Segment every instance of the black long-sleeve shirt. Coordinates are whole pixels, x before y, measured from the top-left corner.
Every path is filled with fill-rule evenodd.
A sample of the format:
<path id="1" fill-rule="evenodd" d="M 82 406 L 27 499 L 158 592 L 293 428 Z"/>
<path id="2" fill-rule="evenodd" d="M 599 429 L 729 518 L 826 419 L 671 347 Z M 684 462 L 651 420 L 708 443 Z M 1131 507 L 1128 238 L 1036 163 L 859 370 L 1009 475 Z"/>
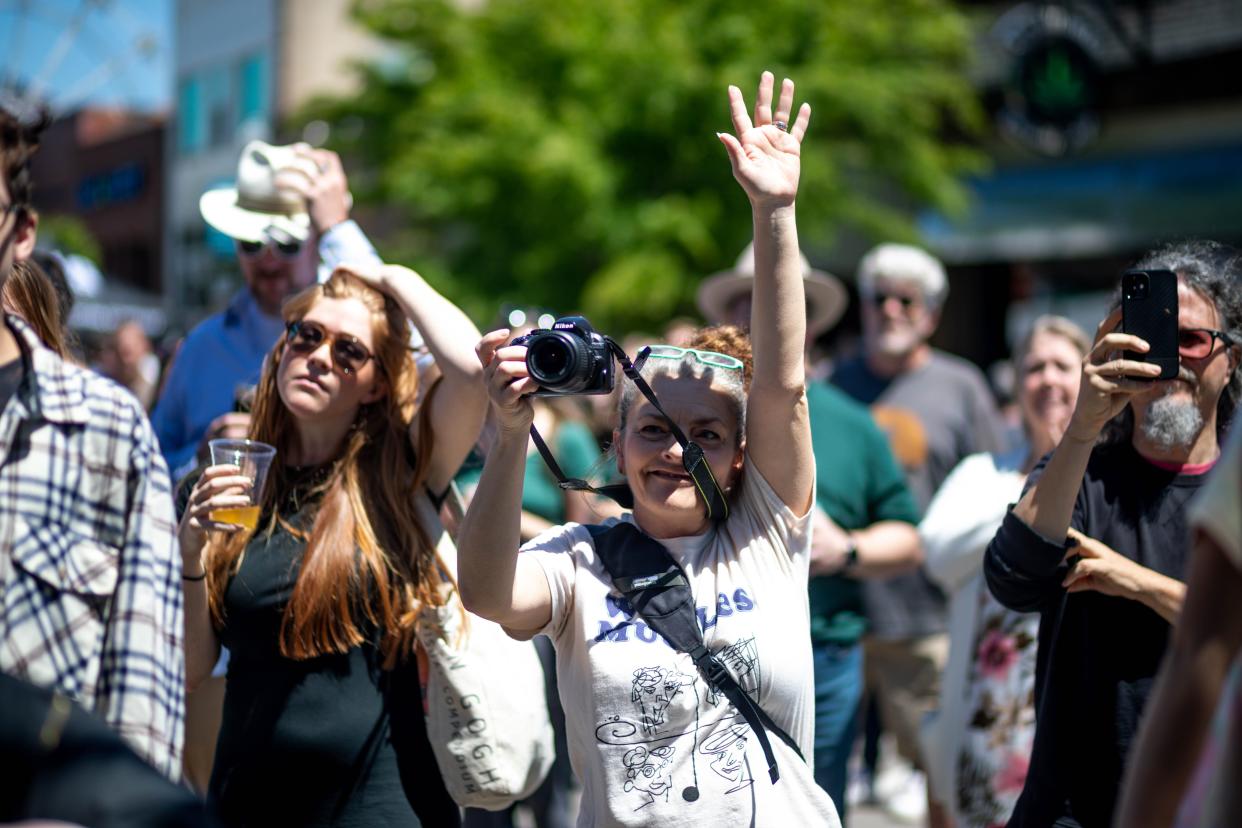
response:
<path id="1" fill-rule="evenodd" d="M 986 553 L 983 570 L 994 597 L 1011 609 L 1041 613 L 1036 681 L 1037 731 L 1026 784 L 1010 823 L 1011 828 L 1043 828 L 1068 815 L 1086 828 L 1110 826 L 1126 758 L 1167 643 L 1171 627 L 1157 613 L 1137 601 L 1090 592 L 1067 594 L 1061 584 L 1068 571 L 1065 544 L 1042 537 L 1011 513 L 1007 515 Z M 1072 526 L 1149 569 L 1182 581 L 1190 547 L 1185 507 L 1206 477 L 1162 470 L 1145 460 L 1128 444 L 1095 449 L 1090 459 L 1074 508 Z M 1028 487 L 1044 472 L 1042 462 L 1028 479 Z"/>

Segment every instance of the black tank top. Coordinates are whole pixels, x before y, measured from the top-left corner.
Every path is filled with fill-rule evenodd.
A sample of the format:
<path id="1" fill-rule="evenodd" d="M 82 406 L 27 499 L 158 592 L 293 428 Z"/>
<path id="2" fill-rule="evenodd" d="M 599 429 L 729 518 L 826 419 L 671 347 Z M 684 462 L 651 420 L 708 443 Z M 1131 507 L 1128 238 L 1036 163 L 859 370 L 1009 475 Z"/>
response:
<path id="1" fill-rule="evenodd" d="M 219 635 L 230 653 L 222 723 L 209 792 L 222 820 L 229 826 L 458 826 L 459 810 L 447 792 L 426 735 L 416 660 L 412 657 L 391 671 L 382 670 L 378 630 L 367 630 L 367 642 L 345 653 L 298 661 L 280 655 L 278 638 L 284 609 L 292 595 L 304 551 L 304 542 L 280 526 L 269 536 L 261 528 L 248 545 L 240 568 L 225 592 L 225 624 Z M 299 503 L 297 496 L 315 476 L 314 469 L 286 474 L 294 485 L 281 510 L 295 527 L 310 529 L 315 504 Z"/>

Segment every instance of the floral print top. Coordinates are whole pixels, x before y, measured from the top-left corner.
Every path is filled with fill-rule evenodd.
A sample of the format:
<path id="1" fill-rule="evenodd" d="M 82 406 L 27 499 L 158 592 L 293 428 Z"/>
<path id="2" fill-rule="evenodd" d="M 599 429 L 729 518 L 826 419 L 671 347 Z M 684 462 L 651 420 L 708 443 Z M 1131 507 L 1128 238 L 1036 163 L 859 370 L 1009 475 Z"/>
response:
<path id="1" fill-rule="evenodd" d="M 957 758 L 957 808 L 962 826 L 1005 826 L 1023 789 L 1035 733 L 1035 671 L 1039 615 L 1017 613 L 1002 607 L 985 588 L 979 590 L 979 606 L 972 660 L 967 685 L 967 719 Z"/>

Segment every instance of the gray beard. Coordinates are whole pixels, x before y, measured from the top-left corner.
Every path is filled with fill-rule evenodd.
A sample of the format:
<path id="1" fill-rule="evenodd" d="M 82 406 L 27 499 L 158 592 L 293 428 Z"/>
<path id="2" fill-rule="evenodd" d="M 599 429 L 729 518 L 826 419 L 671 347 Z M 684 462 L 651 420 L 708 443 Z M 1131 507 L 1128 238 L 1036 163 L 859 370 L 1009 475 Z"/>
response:
<path id="1" fill-rule="evenodd" d="M 1144 437 L 1161 448 L 1168 449 L 1189 447 L 1198 436 L 1204 426 L 1204 420 L 1197 406 L 1192 401 L 1178 400 L 1165 396 L 1152 401 L 1148 406 L 1141 431 Z"/>

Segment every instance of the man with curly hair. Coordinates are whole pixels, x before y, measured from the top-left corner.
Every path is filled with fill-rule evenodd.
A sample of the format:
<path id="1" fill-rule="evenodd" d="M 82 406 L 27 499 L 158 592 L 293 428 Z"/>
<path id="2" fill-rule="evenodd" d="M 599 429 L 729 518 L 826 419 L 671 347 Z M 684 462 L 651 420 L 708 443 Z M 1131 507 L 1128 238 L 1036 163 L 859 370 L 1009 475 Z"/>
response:
<path id="1" fill-rule="evenodd" d="M 1242 276 L 1236 251 L 1214 242 L 1196 241 L 1167 246 L 1146 255 L 1137 268 L 1170 270 L 1177 274 L 1179 371 L 1173 380 L 1156 380 L 1160 367 L 1131 357 L 1149 350 L 1146 342 L 1121 331 L 1119 307 L 1100 324 L 1094 347 L 1083 361 L 1081 388 L 1069 426 L 1057 447 L 1030 475 L 1024 496 L 1006 517 L 985 556 L 985 576 L 996 599 L 1013 610 L 1041 613 L 1036 688 L 1037 727 L 1029 773 L 1010 826 L 1111 826 L 1122 773 L 1172 628 L 1181 613 L 1190 540 L 1187 505 L 1217 461 L 1242 388 Z"/>

